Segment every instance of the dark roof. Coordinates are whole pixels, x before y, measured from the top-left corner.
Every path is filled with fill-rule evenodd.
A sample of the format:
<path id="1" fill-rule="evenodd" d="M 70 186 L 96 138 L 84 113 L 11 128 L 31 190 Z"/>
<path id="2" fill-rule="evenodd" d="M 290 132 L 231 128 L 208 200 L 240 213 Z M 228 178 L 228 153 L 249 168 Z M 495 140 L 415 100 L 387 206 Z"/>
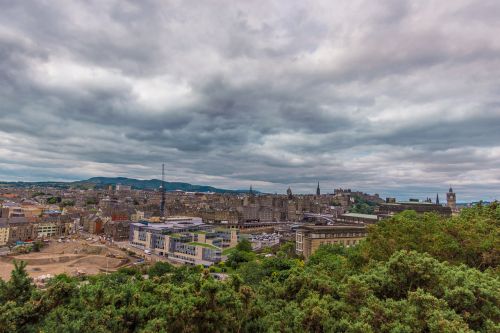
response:
<path id="1" fill-rule="evenodd" d="M 366 230 L 366 226 L 365 225 L 361 225 L 355 224 L 357 225 L 349 224 L 337 224 L 335 225 L 302 225 L 302 226 L 298 228 L 298 230 L 313 231 L 329 231 L 354 230 Z"/>
<path id="2" fill-rule="evenodd" d="M 22 224 L 29 223 L 28 219 L 25 217 L 12 217 L 7 219 L 9 225 L 10 224 Z"/>

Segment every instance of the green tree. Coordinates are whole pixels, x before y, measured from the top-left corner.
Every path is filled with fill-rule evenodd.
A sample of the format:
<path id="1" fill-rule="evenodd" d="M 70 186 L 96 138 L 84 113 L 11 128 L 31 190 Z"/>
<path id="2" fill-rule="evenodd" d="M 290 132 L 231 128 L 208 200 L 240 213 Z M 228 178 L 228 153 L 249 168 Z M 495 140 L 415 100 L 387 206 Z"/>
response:
<path id="1" fill-rule="evenodd" d="M 244 238 L 237 244 L 236 249 L 236 250 L 246 252 L 250 252 L 252 251 L 252 247 L 251 243 L 248 239 Z"/>

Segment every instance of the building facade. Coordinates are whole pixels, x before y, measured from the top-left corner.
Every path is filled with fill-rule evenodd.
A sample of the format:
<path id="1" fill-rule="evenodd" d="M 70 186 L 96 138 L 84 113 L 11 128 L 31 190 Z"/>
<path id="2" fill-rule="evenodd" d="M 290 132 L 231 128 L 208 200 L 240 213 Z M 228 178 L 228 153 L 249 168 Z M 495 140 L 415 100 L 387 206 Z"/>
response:
<path id="1" fill-rule="evenodd" d="M 8 244 L 9 238 L 9 230 L 10 230 L 9 226 L 6 221 L 1 221 L 4 220 L 0 218 L 0 247 L 6 246 Z"/>
<path id="2" fill-rule="evenodd" d="M 29 222 L 26 218 L 22 217 L 16 217 L 8 219 L 9 231 L 9 237 L 8 244 L 14 244 L 18 241 L 31 241 L 35 239 L 37 235 L 36 224 Z"/>
<path id="3" fill-rule="evenodd" d="M 130 230 L 131 222 L 129 221 L 109 221 L 104 224 L 104 225 L 103 229 L 104 233 L 107 237 L 109 237 L 115 241 L 125 241 L 129 239 Z"/>
<path id="4" fill-rule="evenodd" d="M 456 193 L 454 193 L 452 188 L 450 187 L 448 192 L 447 193 L 447 205 L 452 211 L 456 211 L 457 210 L 456 201 Z"/>
<path id="5" fill-rule="evenodd" d="M 432 212 L 437 213 L 445 217 L 450 217 L 452 213 L 451 207 L 446 207 L 441 205 L 427 202 L 412 201 L 403 202 L 391 203 L 388 202 L 380 204 L 376 213 L 380 218 L 389 217 L 406 210 L 413 210 L 419 213 L 423 213 Z"/>
<path id="6" fill-rule="evenodd" d="M 146 222 L 132 223 L 130 230 L 129 241 L 132 246 L 145 250 L 160 256 L 164 256 L 174 261 L 187 264 L 209 266 L 222 260 L 222 250 L 236 246 L 238 242 L 238 233 L 236 229 L 213 229 L 208 225 L 203 223 L 201 218 L 193 217 L 173 217 L 166 219 L 164 223 L 150 223 Z"/>
<path id="7" fill-rule="evenodd" d="M 300 227 L 296 231 L 296 253 L 307 259 L 322 245 L 331 244 L 337 244 L 349 247 L 357 244 L 368 235 L 367 234 L 366 225 L 305 225 Z"/>

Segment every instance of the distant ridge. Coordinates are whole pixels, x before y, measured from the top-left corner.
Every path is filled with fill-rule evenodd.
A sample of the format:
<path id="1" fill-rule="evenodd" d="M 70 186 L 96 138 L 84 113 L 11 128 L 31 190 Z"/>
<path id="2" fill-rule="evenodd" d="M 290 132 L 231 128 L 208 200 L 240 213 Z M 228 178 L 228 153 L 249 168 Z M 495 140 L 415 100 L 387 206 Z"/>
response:
<path id="1" fill-rule="evenodd" d="M 106 186 L 119 184 L 132 186 L 133 189 L 158 189 L 162 181 L 158 179 L 144 180 L 122 177 L 93 177 L 85 180 L 70 182 L 52 182 L 48 181 L 44 182 L 6 182 L 0 181 L 0 186 L 24 187 L 39 186 L 49 186 L 63 188 L 69 188 L 73 187 L 82 188 L 105 188 Z M 210 186 L 200 185 L 196 185 L 180 182 L 169 182 L 165 181 L 165 185 L 166 191 L 174 191 L 179 190 L 189 192 L 201 192 L 205 193 L 209 192 L 220 193 L 248 193 L 250 190 L 236 190 L 222 189 Z M 259 193 L 259 192 L 254 190 L 254 192 Z"/>

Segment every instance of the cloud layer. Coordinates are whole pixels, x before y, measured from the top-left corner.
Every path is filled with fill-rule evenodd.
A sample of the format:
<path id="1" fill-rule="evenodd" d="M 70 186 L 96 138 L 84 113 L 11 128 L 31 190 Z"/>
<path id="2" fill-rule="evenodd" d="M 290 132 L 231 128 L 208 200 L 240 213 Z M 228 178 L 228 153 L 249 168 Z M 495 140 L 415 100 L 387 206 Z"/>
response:
<path id="1" fill-rule="evenodd" d="M 340 186 L 402 197 L 433 195 L 453 184 L 462 200 L 500 198 L 500 3 L 496 1 L 335 1 L 204 1 L 0 1 L 0 180 L 79 179 L 92 176 L 158 177 L 161 162 L 165 162 L 170 180 L 234 188 L 253 186 L 264 191 L 283 192 L 290 184 L 297 192 L 313 192 L 318 179 L 326 192 Z"/>

